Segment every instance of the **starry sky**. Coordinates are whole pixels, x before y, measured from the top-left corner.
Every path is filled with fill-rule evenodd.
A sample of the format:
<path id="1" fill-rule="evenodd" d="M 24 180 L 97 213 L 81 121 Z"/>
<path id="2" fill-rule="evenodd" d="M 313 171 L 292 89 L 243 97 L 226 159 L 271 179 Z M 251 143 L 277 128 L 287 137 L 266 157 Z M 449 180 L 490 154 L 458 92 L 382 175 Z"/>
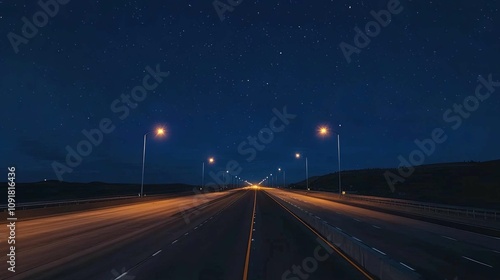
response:
<path id="1" fill-rule="evenodd" d="M 110 121 L 115 130 L 103 134 L 102 141 L 70 171 L 61 175 L 64 181 L 88 182 L 93 181 L 140 183 L 144 134 L 160 126 L 166 127 L 167 137 L 148 135 L 146 147 L 145 183 L 200 183 L 202 163 L 213 155 L 216 163 L 206 166 L 206 182 L 211 181 L 209 173 L 225 170 L 227 162 L 236 161 L 241 168 L 239 177 L 256 182 L 281 167 L 286 171 L 287 183 L 304 179 L 304 159 L 294 159 L 295 151 L 308 157 L 309 176 L 321 175 L 338 170 L 336 135 L 321 139 L 316 134 L 317 125 L 326 125 L 341 134 L 342 170 L 399 166 L 399 154 L 406 158 L 416 147 L 414 140 L 430 138 L 434 128 L 442 128 L 447 136 L 447 141 L 436 145 L 435 151 L 426 157 L 424 163 L 499 159 L 500 87 L 454 129 L 457 121 L 446 121 L 442 114 L 475 93 L 479 76 L 500 81 L 500 32 L 499 1 L 482 0 L 436 1 L 399 1 L 403 11 L 391 16 L 392 20 L 347 62 L 339 45 L 343 42 L 354 46 L 355 26 L 363 30 L 366 24 L 374 20 L 371 11 L 387 10 L 389 0 L 363 1 L 332 0 L 304 1 L 260 1 L 244 0 L 234 7 L 222 0 L 230 9 L 224 12 L 222 21 L 212 1 L 96 1 L 63 1 L 42 26 L 28 38 L 23 37 L 23 16 L 32 24 L 34 15 L 43 23 L 42 8 L 34 1 L 2 1 L 0 5 L 0 93 L 3 107 L 0 111 L 0 166 L 16 166 L 18 183 L 58 178 L 54 169 L 55 162 L 66 166 L 67 147 L 74 149 L 86 139 L 81 130 L 98 129 L 103 119 Z M 150 72 L 145 68 L 169 73 L 167 77 L 154 76 L 162 81 L 128 112 L 126 117 L 112 109 L 113 102 L 130 93 Z M 284 108 L 295 116 L 251 159 L 237 150 L 240 145 L 249 145 L 247 137 L 257 137 Z M 13 33 L 23 43 L 12 44 Z"/>

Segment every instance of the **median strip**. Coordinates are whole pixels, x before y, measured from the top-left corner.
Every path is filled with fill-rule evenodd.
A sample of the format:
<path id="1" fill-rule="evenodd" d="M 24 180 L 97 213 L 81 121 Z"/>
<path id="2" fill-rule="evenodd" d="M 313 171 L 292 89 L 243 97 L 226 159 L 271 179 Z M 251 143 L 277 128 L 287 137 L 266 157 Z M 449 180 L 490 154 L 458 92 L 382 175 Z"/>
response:
<path id="1" fill-rule="evenodd" d="M 248 273 L 250 257 L 251 243 L 255 240 L 252 238 L 253 232 L 253 227 L 255 223 L 255 220 L 254 222 L 256 211 L 255 213 L 256 205 L 256 196 L 257 192 L 255 190 L 254 193 L 254 202 L 252 214 L 252 217 L 250 225 L 250 231 L 249 236 L 245 261 L 245 263 L 243 275 L 243 280 L 247 280 L 248 278 Z"/>
<path id="2" fill-rule="evenodd" d="M 366 272 L 364 268 L 360 266 L 352 260 L 345 254 L 337 248 L 337 247 L 330 243 L 330 240 L 325 239 L 324 237 L 313 228 L 310 226 L 299 217 L 286 207 L 283 205 L 272 196 L 268 194 L 265 191 L 266 195 L 267 195 L 285 210 L 306 227 L 320 239 L 329 246 L 350 264 L 360 272 L 368 279 L 374 280 L 375 279 L 371 276 L 370 276 L 368 272 Z"/>

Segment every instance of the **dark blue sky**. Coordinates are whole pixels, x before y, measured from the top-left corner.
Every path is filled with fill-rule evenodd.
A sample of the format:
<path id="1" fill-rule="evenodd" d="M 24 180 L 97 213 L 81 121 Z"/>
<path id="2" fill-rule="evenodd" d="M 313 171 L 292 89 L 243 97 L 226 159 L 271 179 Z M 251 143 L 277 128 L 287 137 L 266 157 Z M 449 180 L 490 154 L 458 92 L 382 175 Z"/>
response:
<path id="1" fill-rule="evenodd" d="M 297 150 L 308 156 L 310 176 L 337 171 L 336 135 L 326 139 L 317 138 L 315 130 L 319 124 L 327 124 L 341 133 L 343 169 L 354 169 L 399 166 L 398 156 L 408 157 L 416 148 L 414 140 L 429 138 L 435 128 L 442 128 L 448 138 L 424 159 L 424 163 L 499 159 L 500 88 L 493 93 L 483 86 L 482 95 L 491 94 L 477 105 L 468 96 L 475 94 L 479 76 L 496 81 L 500 81 L 500 64 L 499 1 L 400 1 L 400 13 L 391 15 L 392 21 L 347 61 L 338 45 L 344 42 L 354 46 L 355 27 L 362 29 L 374 18 L 369 12 L 387 9 L 389 1 L 243 1 L 221 20 L 211 1 L 73 1 L 63 5 L 29 38 L 22 37 L 23 16 L 33 23 L 33 16 L 43 9 L 34 1 L 0 1 L 0 10 L 0 93 L 3 107 L 0 111 L 0 166 L 17 166 L 17 182 L 57 179 L 53 166 L 55 162 L 66 166 L 67 145 L 73 149 L 86 138 L 81 131 L 99 128 L 101 120 L 108 118 L 115 130 L 104 135 L 101 142 L 68 173 L 61 175 L 65 181 L 98 181 L 138 183 L 141 179 L 143 135 L 160 124 L 167 128 L 168 138 L 147 138 L 145 183 L 180 182 L 199 184 L 201 180 L 201 163 L 210 156 L 215 156 L 216 164 L 207 167 L 206 181 L 210 181 L 209 171 L 225 170 L 227 161 L 236 160 L 242 168 L 240 177 L 257 182 L 280 166 L 286 170 L 288 182 L 304 179 L 304 162 L 293 158 Z M 238 153 L 238 146 L 250 136 L 257 136 L 274 117 L 273 108 L 282 111 L 285 106 L 290 114 L 297 115 L 249 162 L 247 154 Z M 149 73 L 145 68 L 157 68 L 169 73 L 157 87 L 125 115 L 121 95 L 130 95 Z M 452 107 L 465 101 L 476 107 L 465 118 Z M 13 33 L 19 41 L 13 46 Z"/>

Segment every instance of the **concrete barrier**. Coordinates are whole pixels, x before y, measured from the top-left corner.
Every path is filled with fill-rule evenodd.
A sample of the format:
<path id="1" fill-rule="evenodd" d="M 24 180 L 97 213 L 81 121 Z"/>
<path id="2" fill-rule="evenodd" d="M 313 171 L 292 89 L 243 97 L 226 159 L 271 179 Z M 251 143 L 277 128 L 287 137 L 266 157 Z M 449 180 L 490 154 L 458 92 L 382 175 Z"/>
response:
<path id="1" fill-rule="evenodd" d="M 364 244 L 354 239 L 340 230 L 320 219 L 311 213 L 308 213 L 292 205 L 278 197 L 272 196 L 291 206 L 287 208 L 319 233 L 329 241 L 333 245 L 350 257 L 354 261 L 363 267 L 374 276 L 382 280 L 420 280 L 424 278 L 421 275 L 385 255 L 383 255 Z"/>

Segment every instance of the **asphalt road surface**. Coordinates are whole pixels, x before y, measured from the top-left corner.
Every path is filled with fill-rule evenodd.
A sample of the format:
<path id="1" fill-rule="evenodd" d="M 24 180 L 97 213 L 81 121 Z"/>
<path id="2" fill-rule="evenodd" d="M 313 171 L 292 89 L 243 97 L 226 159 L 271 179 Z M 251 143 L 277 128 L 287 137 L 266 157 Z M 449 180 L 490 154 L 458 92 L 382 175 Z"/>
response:
<path id="1" fill-rule="evenodd" d="M 343 204 L 327 200 L 287 191 L 273 189 L 267 191 L 272 195 L 283 198 L 297 206 L 316 215 L 325 221 L 383 254 L 414 269 L 426 279 L 496 279 L 500 279 L 500 238 L 488 236 L 389 214 Z M 285 203 L 290 208 L 295 206 Z"/>
<path id="2" fill-rule="evenodd" d="M 423 275 L 425 279 L 498 279 L 500 263 L 500 239 L 493 237 L 334 202 L 301 194 L 276 189 L 246 188 L 238 190 L 203 195 L 179 197 L 77 212 L 66 213 L 18 221 L 16 229 L 16 273 L 7 272 L 6 254 L 0 255 L 3 270 L 0 279 L 113 279 L 117 280 L 162 279 L 228 280 L 239 279 L 259 280 L 276 279 L 292 280 L 313 279 L 374 279 L 368 273 L 333 248 L 321 237 L 288 210 L 298 207 L 315 215 L 378 252 Z"/>
<path id="3" fill-rule="evenodd" d="M 221 211 L 245 194 L 241 191 L 228 191 L 230 192 L 213 193 L 167 199 L 153 202 L 149 202 L 84 211 L 18 221 L 16 228 L 16 273 L 7 272 L 6 254 L 0 255 L 0 261 L 3 267 L 0 279 L 114 279 L 155 252 L 156 248 L 164 246 L 177 239 L 203 221 Z M 194 211 L 187 211 L 188 207 L 193 207 Z"/>
<path id="4" fill-rule="evenodd" d="M 42 217 L 18 222 L 16 241 L 17 251 L 16 273 L 2 273 L 0 279 L 117 279 L 125 280 L 148 279 L 194 279 L 198 280 L 221 279 L 290 279 L 350 279 L 371 279 L 364 271 L 351 261 L 337 253 L 309 228 L 262 190 L 248 189 L 208 194 L 201 199 L 186 197 L 172 198 L 151 203 L 117 206 L 87 211 Z M 196 204 L 196 211 L 189 211 L 182 215 L 179 211 Z M 5 264 L 7 259 L 1 256 L 0 261 Z"/>

